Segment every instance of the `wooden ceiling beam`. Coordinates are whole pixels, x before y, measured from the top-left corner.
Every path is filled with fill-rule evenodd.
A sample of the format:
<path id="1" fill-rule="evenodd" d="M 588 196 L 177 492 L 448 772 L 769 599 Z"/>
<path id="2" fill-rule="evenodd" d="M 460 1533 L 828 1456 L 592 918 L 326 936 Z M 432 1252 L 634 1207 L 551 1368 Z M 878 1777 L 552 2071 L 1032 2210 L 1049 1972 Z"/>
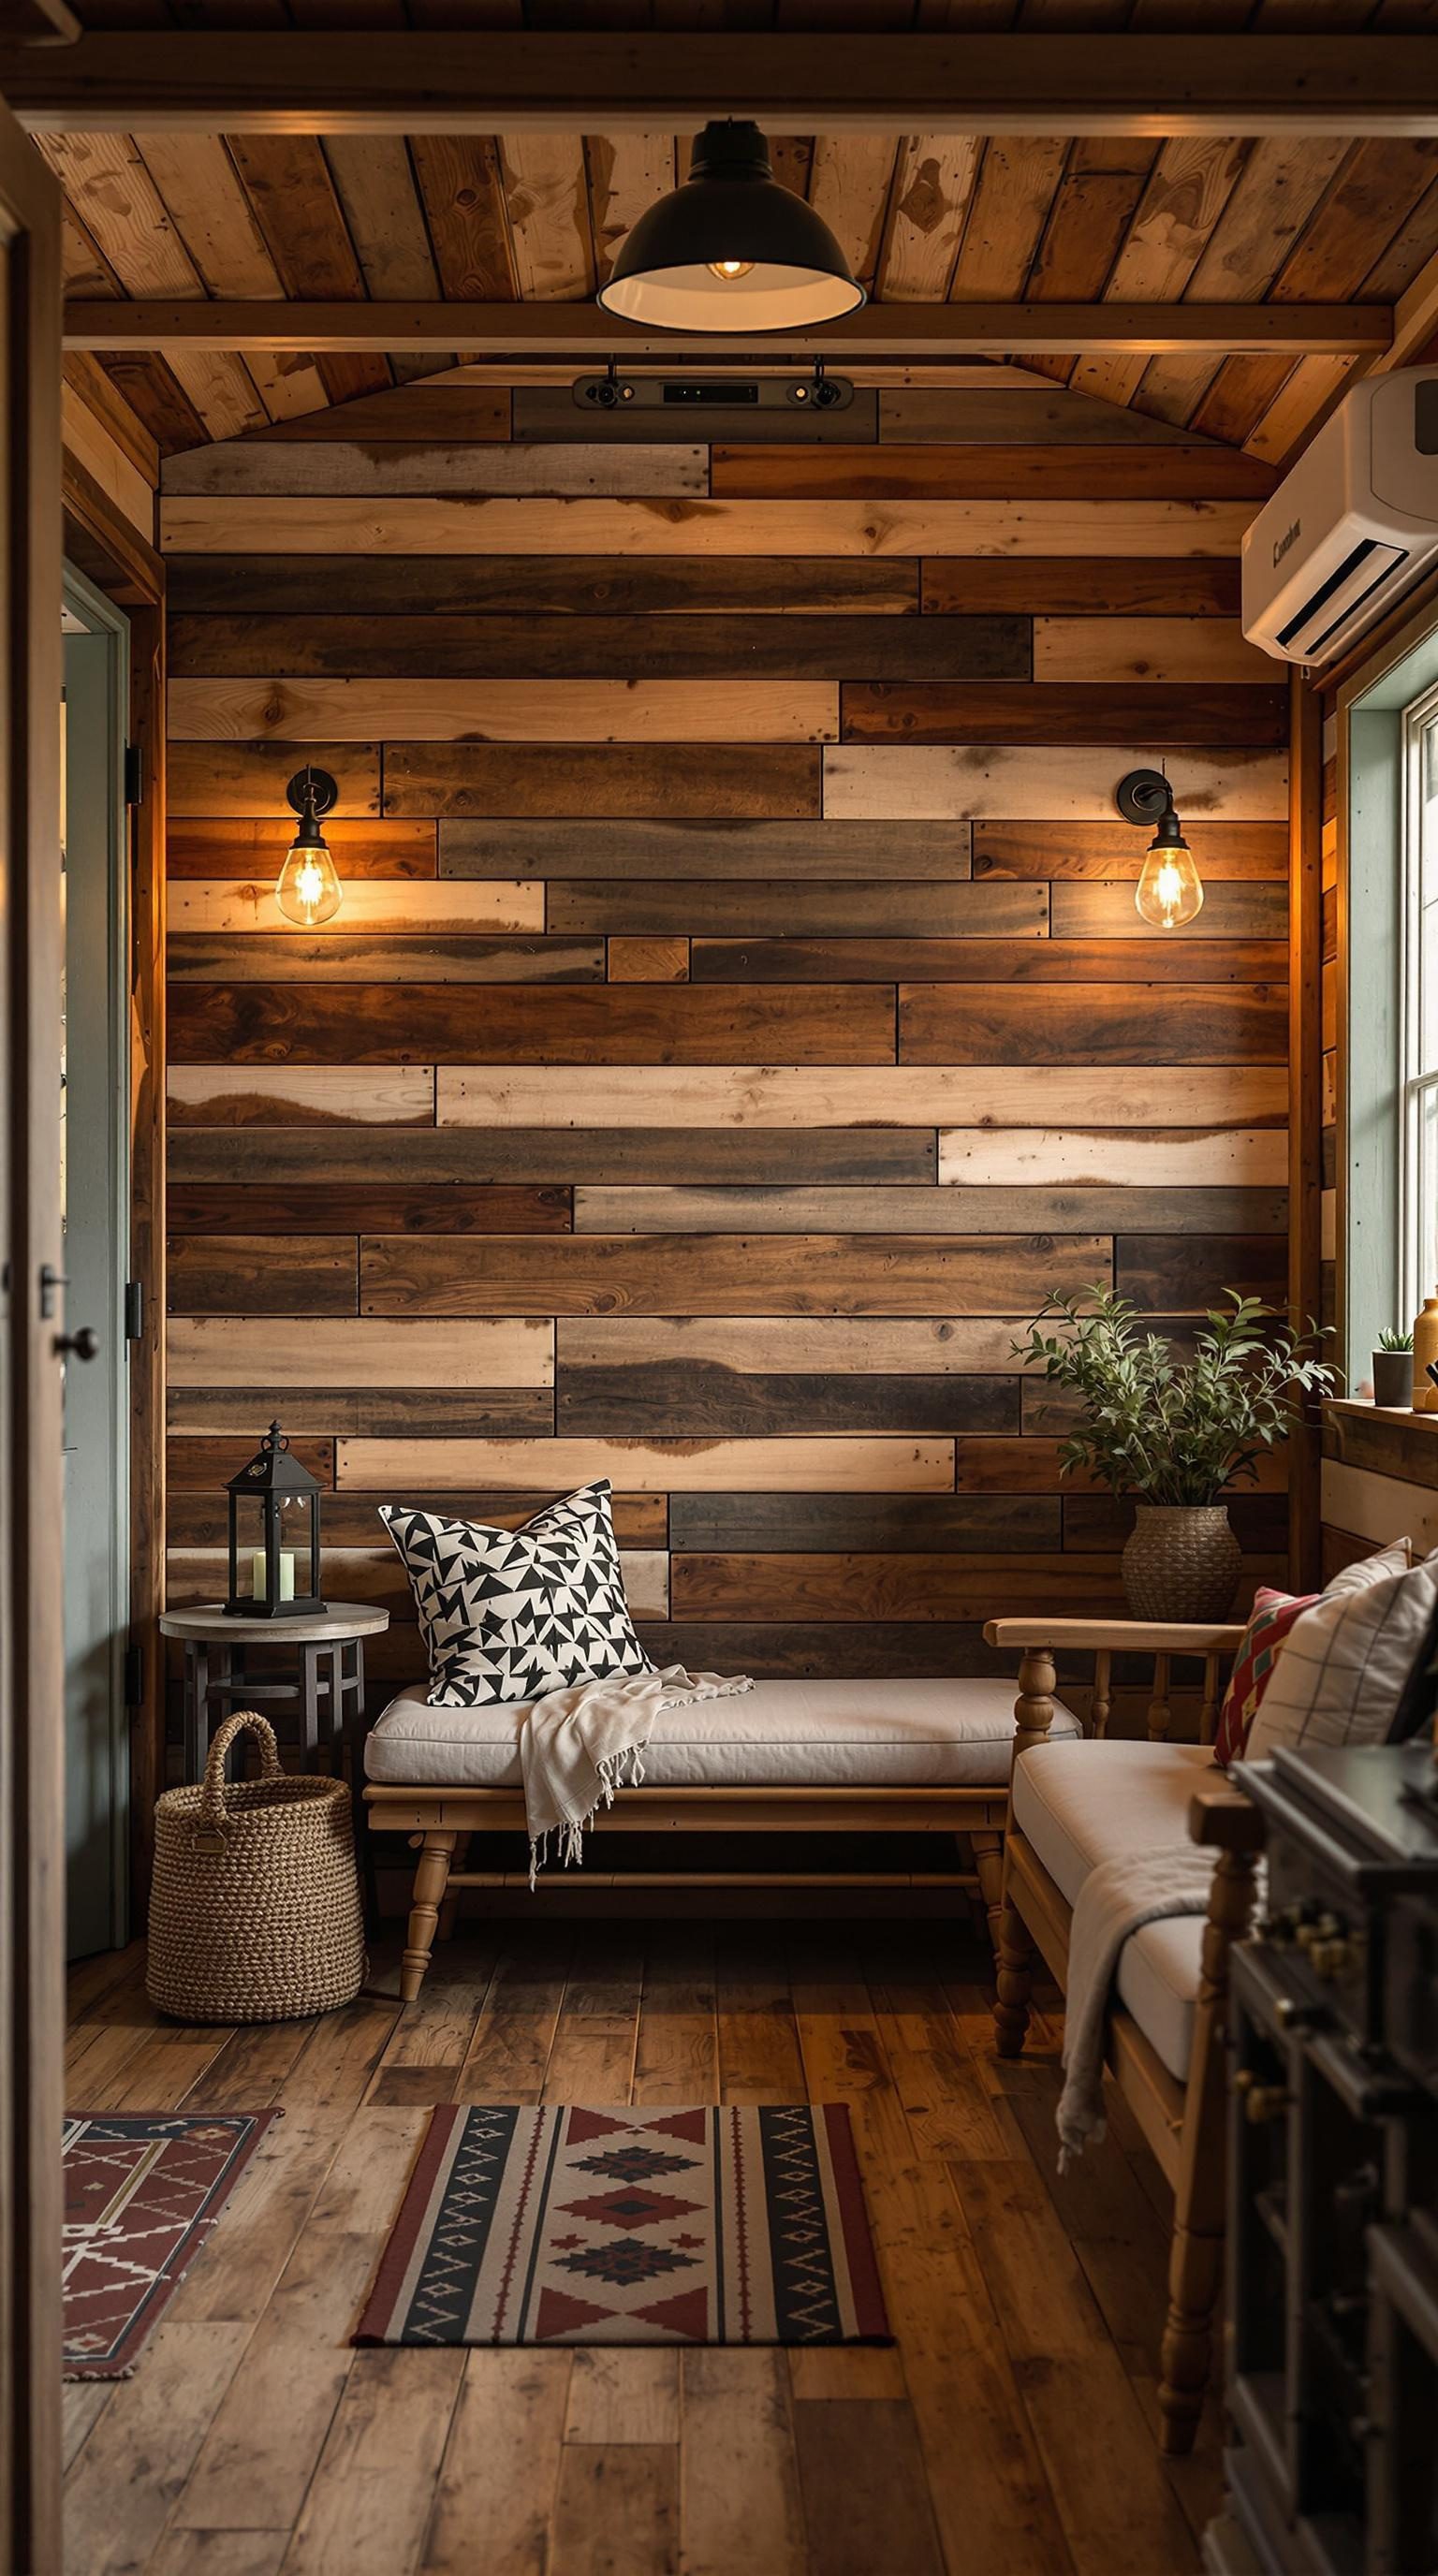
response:
<path id="1" fill-rule="evenodd" d="M 321 355 L 361 351 L 424 353 L 465 351 L 512 359 L 557 351 L 591 363 L 641 357 L 741 366 L 756 354 L 721 337 L 625 326 L 594 304 L 198 301 L 74 301 L 65 308 L 65 343 L 71 349 L 280 351 Z M 781 335 L 762 348 L 764 359 L 863 356 L 957 359 L 982 352 L 1213 352 L 1293 355 L 1382 353 L 1392 341 L 1393 313 L 1387 305 L 898 304 L 867 305 L 847 320 Z"/>
<path id="2" fill-rule="evenodd" d="M 1438 136 L 1438 37 L 1423 34 L 1245 35 L 1049 34 L 659 34 L 424 31 L 198 30 L 87 32 L 61 53 L 0 43 L 0 94 L 33 132 L 511 133 L 527 128 L 589 132 L 682 131 L 714 114 L 753 115 L 779 133 L 857 131 L 1039 135 L 1326 134 Z"/>

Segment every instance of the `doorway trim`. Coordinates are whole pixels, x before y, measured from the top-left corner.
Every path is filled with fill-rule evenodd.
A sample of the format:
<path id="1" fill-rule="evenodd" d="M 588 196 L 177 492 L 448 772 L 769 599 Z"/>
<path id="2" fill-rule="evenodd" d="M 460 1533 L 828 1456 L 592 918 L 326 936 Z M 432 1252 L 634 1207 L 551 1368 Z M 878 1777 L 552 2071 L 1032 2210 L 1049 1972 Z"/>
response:
<path id="1" fill-rule="evenodd" d="M 66 1326 L 46 1270 L 59 1272 L 60 630 L 60 188 L 11 116 L 0 107 L 0 496 L 9 537 L 0 585 L 0 681 L 8 721 L 0 730 L 0 1336 L 0 2118 L 0 2564 L 55 2576 L 61 2567 L 61 2123 L 63 2115 L 63 1677 L 59 1338 Z"/>
<path id="2" fill-rule="evenodd" d="M 67 561 L 63 568 L 62 601 L 85 631 L 66 641 L 66 702 L 71 704 L 70 643 L 98 646 L 104 655 L 103 674 L 93 675 L 87 718 L 104 734 L 93 788 L 104 838 L 103 1065 L 100 1069 L 105 1137 L 103 1161 L 104 1255 L 100 1276 L 82 1284 L 76 1268 L 72 1227 L 66 1230 L 69 1315 L 96 1324 L 108 1389 L 104 1433 L 107 1472 L 102 1521 L 110 1534 L 107 1762 L 109 1821 L 107 1937 L 109 1946 L 122 1947 L 130 1929 L 129 1733 L 125 1683 L 130 1617 L 130 1408 L 125 1288 L 130 1276 L 130 959 L 131 955 L 129 819 L 126 806 L 125 755 L 130 719 L 130 620 L 108 596 Z M 72 728 L 66 723 L 67 952 L 79 878 L 75 865 L 76 811 L 69 787 L 75 755 Z M 76 1092 L 75 998 L 67 971 L 67 1088 L 71 1110 Z M 79 1145 L 74 1117 L 67 1109 L 65 1160 L 68 1192 L 74 1189 Z M 83 1400 L 90 1393 L 89 1378 L 77 1376 L 73 1392 Z M 95 1030 L 87 1014 L 84 1046 L 93 1050 Z M 77 1535 L 67 1521 L 67 1551 Z M 80 1137 L 88 1135 L 92 1121 L 83 1119 Z M 67 1668 L 67 1699 L 74 1682 Z"/>
<path id="3" fill-rule="evenodd" d="M 65 558 L 128 616 L 130 631 L 129 741 L 138 766 L 138 798 L 130 807 L 130 1276 L 143 1291 L 143 1331 L 129 1346 L 130 1424 L 130 1759 L 132 1932 L 144 1923 L 152 1862 L 154 1802 L 164 1788 L 165 1676 L 158 1622 L 165 1598 L 166 1432 L 165 1351 L 165 1173 L 164 1169 L 166 862 L 165 739 L 166 655 L 164 559 L 117 510 L 68 449 L 61 460 Z"/>

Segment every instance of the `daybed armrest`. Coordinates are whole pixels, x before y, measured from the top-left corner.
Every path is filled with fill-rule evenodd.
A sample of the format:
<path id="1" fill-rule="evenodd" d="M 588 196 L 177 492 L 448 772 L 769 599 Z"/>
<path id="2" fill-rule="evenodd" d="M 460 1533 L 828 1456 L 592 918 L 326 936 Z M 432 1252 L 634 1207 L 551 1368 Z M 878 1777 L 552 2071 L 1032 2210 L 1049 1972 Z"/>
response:
<path id="1" fill-rule="evenodd" d="M 1020 1651 L 1014 1758 L 1046 1739 L 1054 1715 L 1055 1651 L 1061 1648 L 1093 1651 L 1096 1658 L 1092 1715 L 1093 1733 L 1100 1738 L 1105 1734 L 1110 1708 L 1111 1662 L 1116 1653 L 1148 1654 L 1154 1661 L 1153 1695 L 1146 1714 L 1149 1740 L 1166 1741 L 1172 1719 L 1169 1698 L 1170 1663 L 1175 1656 L 1197 1657 L 1205 1666 L 1198 1741 L 1211 1744 L 1216 1731 L 1221 1660 L 1234 1654 L 1245 1632 L 1242 1623 L 1155 1623 L 1112 1618 L 1092 1620 L 1033 1617 L 996 1619 L 985 1624 L 983 1634 L 988 1645 Z"/>
<path id="2" fill-rule="evenodd" d="M 1047 1646 L 1115 1652 L 1158 1653 L 1199 1656 L 1235 1652 L 1245 1632 L 1243 1623 L 1153 1623 L 1114 1618 L 1095 1620 L 1025 1617 L 988 1621 L 983 1629 L 986 1642 L 997 1647 L 1025 1649 Z"/>

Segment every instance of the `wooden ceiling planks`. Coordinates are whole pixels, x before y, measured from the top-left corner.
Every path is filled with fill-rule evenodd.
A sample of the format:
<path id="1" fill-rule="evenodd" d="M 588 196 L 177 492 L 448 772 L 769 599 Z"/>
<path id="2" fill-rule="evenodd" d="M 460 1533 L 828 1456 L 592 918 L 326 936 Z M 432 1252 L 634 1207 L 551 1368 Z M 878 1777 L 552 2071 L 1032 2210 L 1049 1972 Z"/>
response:
<path id="1" fill-rule="evenodd" d="M 641 214 L 676 183 L 676 155 L 672 135 L 654 132 L 585 138 L 584 147 L 594 268 L 597 282 L 603 283 L 611 272 L 616 253 Z M 893 151 L 885 138 L 866 138 L 878 145 L 886 182 Z"/>
<path id="2" fill-rule="evenodd" d="M 946 297 L 972 198 L 981 153 L 976 137 L 918 134 L 903 138 L 898 151 L 877 288 L 881 301 L 936 302 Z"/>
<path id="3" fill-rule="evenodd" d="M 92 244 L 103 255 L 114 283 L 130 297 L 159 292 L 182 299 L 202 299 L 207 289 L 177 225 L 173 222 L 137 145 L 129 138 L 85 135 L 48 137 L 36 146 L 62 184 L 81 232 L 72 232 L 71 240 Z M 177 353 L 171 371 L 212 438 L 225 438 L 265 423 L 270 418 L 244 362 L 232 353 Z"/>
<path id="4" fill-rule="evenodd" d="M 212 136 L 152 134 L 136 147 L 207 291 L 212 295 L 282 301 L 286 290 L 222 138 Z M 284 353 L 255 352 L 246 365 L 272 420 L 292 417 L 326 402 L 326 386 L 313 362 Z"/>
<path id="5" fill-rule="evenodd" d="M 1251 146 L 1246 138 L 1178 137 L 1164 143 L 1130 231 L 1105 289 L 1105 299 L 1161 302 L 1180 299 L 1238 181 Z M 1141 357 L 1090 357 L 1080 359 L 1070 380 L 1076 388 L 1126 406 L 1141 380 L 1147 362 Z"/>
<path id="6" fill-rule="evenodd" d="M 1438 248 L 1438 143 L 1314 138 L 993 136 L 773 136 L 776 170 L 824 214 L 877 302 L 1394 302 Z M 68 292 L 88 302 L 110 297 L 572 303 L 590 298 L 636 218 L 686 167 L 691 136 L 526 131 L 485 136 L 52 136 L 38 143 L 68 188 Z M 1327 358 L 1036 354 L 1016 351 L 1017 363 L 1101 400 L 1281 461 L 1328 409 L 1354 362 Z M 234 353 L 102 356 L 162 447 L 266 425 L 442 368 L 445 355 Z M 1214 29 L 1215 8 L 1183 0 L 744 0 L 671 0 L 666 24 L 847 28 Z M 271 23 L 332 23 L 364 6 L 368 25 L 432 22 L 441 0 L 293 0 Z M 443 0 L 445 24 L 555 27 L 567 16 L 558 0 Z M 1223 22 L 1292 30 L 1332 19 L 1281 0 L 1235 5 Z M 89 24 L 158 23 L 167 1 L 94 0 Z M 1352 23 L 1417 24 L 1408 0 L 1366 1 Z M 651 12 L 618 1 L 604 22 L 649 24 Z M 185 23 L 205 23 L 210 0 L 184 0 Z"/>
<path id="7" fill-rule="evenodd" d="M 370 298 L 421 301 L 440 298 L 441 287 L 406 141 L 392 136 L 333 136 L 325 139 L 325 157 Z M 404 381 L 436 371 L 444 359 L 391 352 L 389 364 L 397 380 Z"/>
<path id="8" fill-rule="evenodd" d="M 1359 297 L 1378 259 L 1431 191 L 1438 162 L 1438 145 L 1408 141 L 1388 150 L 1372 140 L 1355 143 L 1263 299 L 1270 302 L 1307 302 L 1320 292 Z M 1243 357 L 1224 361 L 1192 419 L 1194 425 L 1239 446 L 1254 438 L 1296 372 L 1291 359 Z M 1291 451 L 1308 422 L 1298 419 L 1294 393 L 1314 392 L 1307 420 L 1320 410 L 1341 378 L 1328 369 L 1304 374 L 1278 414 Z M 1263 452 L 1273 453 L 1272 431 Z"/>
<path id="9" fill-rule="evenodd" d="M 1305 229 L 1342 162 L 1347 147 L 1341 138 L 1311 138 L 1298 146 L 1286 138 L 1258 138 L 1188 282 L 1185 295 L 1193 301 L 1262 300 L 1283 261 Z M 1217 370 L 1217 362 L 1204 356 L 1151 359 L 1130 401 L 1149 416 L 1181 426 L 1191 420 Z"/>
<path id="10" fill-rule="evenodd" d="M 891 137 L 849 135 L 815 138 L 808 199 L 839 240 L 855 276 L 871 294 L 878 278 L 896 155 Z"/>
<path id="11" fill-rule="evenodd" d="M 593 295 L 596 279 L 583 137 L 576 134 L 528 131 L 499 138 L 500 167 L 520 298 L 527 301 L 577 301 Z"/>
<path id="12" fill-rule="evenodd" d="M 954 300 L 1021 299 L 1062 174 L 1068 148 L 1062 137 L 993 137 L 986 146 L 950 290 Z"/>
<path id="13" fill-rule="evenodd" d="M 518 287 L 497 145 L 492 138 L 416 136 L 410 146 L 444 296 L 452 300 L 517 301 Z"/>
<path id="14" fill-rule="evenodd" d="M 314 136 L 246 134 L 229 138 L 229 150 L 260 231 L 288 297 L 314 296 L 343 301 L 364 299 L 365 281 L 322 146 Z M 387 361 L 376 354 L 331 354 L 315 361 L 322 384 L 332 402 L 383 389 L 393 381 Z"/>

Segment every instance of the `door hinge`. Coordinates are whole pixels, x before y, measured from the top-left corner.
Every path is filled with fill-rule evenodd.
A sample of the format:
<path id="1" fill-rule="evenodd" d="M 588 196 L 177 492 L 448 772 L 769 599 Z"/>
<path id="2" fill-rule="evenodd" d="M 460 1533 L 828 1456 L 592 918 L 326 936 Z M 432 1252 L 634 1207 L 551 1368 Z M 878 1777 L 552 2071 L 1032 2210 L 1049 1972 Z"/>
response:
<path id="1" fill-rule="evenodd" d="M 123 1672 L 124 1703 L 127 1708 L 135 1708 L 143 1703 L 145 1690 L 144 1653 L 142 1646 L 134 1644 L 125 1650 Z"/>
<path id="2" fill-rule="evenodd" d="M 144 1338 L 145 1320 L 144 1312 L 145 1290 L 143 1280 L 130 1280 L 125 1283 L 123 1304 L 124 1322 L 124 1336 L 127 1342 L 139 1342 Z"/>
<path id="3" fill-rule="evenodd" d="M 132 807 L 140 805 L 144 792 L 144 771 L 143 748 L 138 743 L 125 746 L 124 759 L 124 795 L 126 805 Z"/>

